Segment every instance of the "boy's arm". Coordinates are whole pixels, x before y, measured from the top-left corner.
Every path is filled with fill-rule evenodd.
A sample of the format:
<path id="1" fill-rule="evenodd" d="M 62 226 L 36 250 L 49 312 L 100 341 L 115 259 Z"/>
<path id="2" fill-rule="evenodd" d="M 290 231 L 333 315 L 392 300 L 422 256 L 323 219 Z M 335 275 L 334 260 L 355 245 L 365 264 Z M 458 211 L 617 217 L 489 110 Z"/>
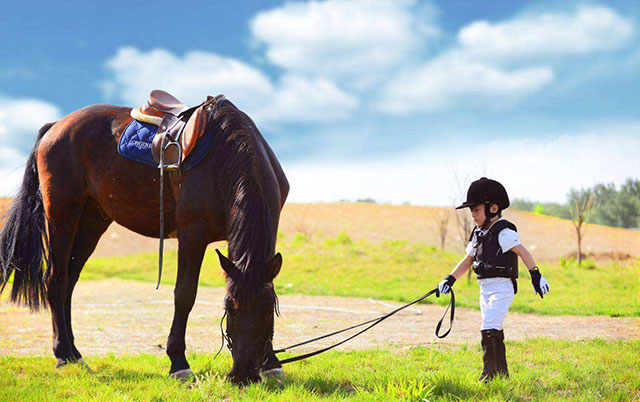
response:
<path id="1" fill-rule="evenodd" d="M 465 255 L 465 257 L 461 260 L 459 262 L 451 273 L 450 275 L 454 277 L 456 280 L 463 276 L 471 267 L 473 262 L 473 257 L 469 256 L 470 255 Z"/>
<path id="2" fill-rule="evenodd" d="M 550 291 L 550 287 L 548 283 L 545 278 L 541 275 L 535 262 L 532 256 L 526 248 L 521 244 L 516 245 L 511 250 L 519 256 L 525 264 L 529 270 L 531 276 L 532 284 L 536 293 L 540 295 L 541 298 Z"/>
<path id="3" fill-rule="evenodd" d="M 518 244 L 518 245 L 513 247 L 511 250 L 512 251 L 520 257 L 529 270 L 533 269 L 536 265 L 532 255 L 530 253 L 522 244 Z"/>
<path id="4" fill-rule="evenodd" d="M 459 262 L 451 273 L 442 281 L 438 285 L 438 290 L 442 293 L 447 294 L 450 290 L 456 280 L 463 276 L 471 267 L 473 262 L 473 258 L 469 255 L 465 255 L 465 257 L 461 260 Z"/>

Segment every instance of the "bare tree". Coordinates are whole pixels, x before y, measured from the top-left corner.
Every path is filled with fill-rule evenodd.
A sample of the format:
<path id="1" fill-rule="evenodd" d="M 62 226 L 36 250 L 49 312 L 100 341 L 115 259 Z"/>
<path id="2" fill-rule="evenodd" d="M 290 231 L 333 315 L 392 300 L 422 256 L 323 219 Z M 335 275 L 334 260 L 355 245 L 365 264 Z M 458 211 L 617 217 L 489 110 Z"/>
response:
<path id="1" fill-rule="evenodd" d="M 461 210 L 455 210 L 456 225 L 458 234 L 458 239 L 462 248 L 465 248 L 468 242 L 469 236 L 474 227 L 471 216 L 465 208 Z M 463 203 L 466 199 L 466 189 L 462 185 L 456 173 L 454 173 L 456 187 L 453 192 L 452 203 L 454 207 Z M 469 182 L 469 178 L 465 178 L 465 182 Z"/>
<path id="2" fill-rule="evenodd" d="M 444 250 L 446 246 L 446 242 L 449 232 L 449 224 L 451 216 L 451 212 L 446 208 L 440 208 L 435 216 L 435 220 L 433 223 L 434 230 L 438 233 L 440 244 L 440 249 Z"/>
<path id="3" fill-rule="evenodd" d="M 303 235 L 310 242 L 314 236 L 318 231 L 317 225 L 314 219 L 309 215 L 309 211 L 305 210 L 301 210 L 291 216 L 292 225 L 295 233 L 299 233 Z"/>
<path id="4" fill-rule="evenodd" d="M 581 265 L 582 259 L 582 241 L 584 237 L 586 227 L 585 225 L 588 221 L 593 210 L 594 192 L 577 194 L 569 200 L 569 208 L 571 213 L 573 224 L 577 234 L 578 256 L 578 265 Z"/>
<path id="5" fill-rule="evenodd" d="M 456 226 L 458 234 L 458 239 L 462 248 L 465 249 L 468 243 L 470 234 L 474 227 L 474 225 L 469 211 L 466 208 L 461 210 L 455 210 L 455 214 Z M 462 186 L 457 173 L 454 173 L 456 187 L 452 198 L 452 202 L 454 207 L 463 203 L 466 199 L 466 188 Z M 471 270 L 469 270 L 467 277 L 469 281 L 471 277 Z M 471 180 L 466 176 L 464 182 L 468 182 Z"/>
<path id="6" fill-rule="evenodd" d="M 466 209 L 461 210 L 455 210 L 455 214 L 457 227 L 458 231 L 458 238 L 462 247 L 465 249 L 468 243 L 470 234 L 474 227 L 473 222 L 469 213 Z"/>

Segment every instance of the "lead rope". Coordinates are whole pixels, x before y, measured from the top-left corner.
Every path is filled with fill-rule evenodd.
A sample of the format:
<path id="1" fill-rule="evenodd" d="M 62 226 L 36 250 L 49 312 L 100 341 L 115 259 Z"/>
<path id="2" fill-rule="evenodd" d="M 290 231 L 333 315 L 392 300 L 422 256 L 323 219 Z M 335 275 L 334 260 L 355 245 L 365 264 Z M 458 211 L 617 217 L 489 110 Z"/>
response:
<path id="1" fill-rule="evenodd" d="M 281 365 L 305 359 L 325 352 L 343 344 L 367 331 L 393 315 L 419 302 L 435 293 L 438 298 L 440 293 L 436 288 L 419 298 L 384 315 L 344 329 L 284 348 L 274 351 L 274 354 L 276 354 L 310 343 L 339 334 L 343 332 L 370 324 L 370 325 L 351 336 L 333 345 L 312 352 L 279 361 Z M 455 314 L 455 296 L 453 290 L 451 290 L 451 296 L 449 304 L 443 315 L 436 326 L 435 335 L 441 339 L 447 336 L 451 331 Z M 440 329 L 445 318 L 450 309 L 450 328 L 444 334 L 440 335 Z"/>

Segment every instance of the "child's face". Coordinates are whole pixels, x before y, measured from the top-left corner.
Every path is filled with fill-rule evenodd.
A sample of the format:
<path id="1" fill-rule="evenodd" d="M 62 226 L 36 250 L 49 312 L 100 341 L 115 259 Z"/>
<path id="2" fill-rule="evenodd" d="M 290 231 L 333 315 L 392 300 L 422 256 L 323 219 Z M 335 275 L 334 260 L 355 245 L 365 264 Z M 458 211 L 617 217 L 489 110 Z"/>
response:
<path id="1" fill-rule="evenodd" d="M 484 204 L 479 204 L 475 206 L 471 208 L 470 208 L 473 221 L 479 227 L 483 226 L 484 224 L 486 219 L 485 210 Z"/>
<path id="2" fill-rule="evenodd" d="M 472 218 L 474 222 L 478 227 L 482 227 L 485 223 L 486 219 L 485 210 L 485 204 L 479 204 L 469 209 L 471 209 Z M 493 213 L 497 213 L 499 207 L 495 204 L 490 205 L 490 211 Z"/>

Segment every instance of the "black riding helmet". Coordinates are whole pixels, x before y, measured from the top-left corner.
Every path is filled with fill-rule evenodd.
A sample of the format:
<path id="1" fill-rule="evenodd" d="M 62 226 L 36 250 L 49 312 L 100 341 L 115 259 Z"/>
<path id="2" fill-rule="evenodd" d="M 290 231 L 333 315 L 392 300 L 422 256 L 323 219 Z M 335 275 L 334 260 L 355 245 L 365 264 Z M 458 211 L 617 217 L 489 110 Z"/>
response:
<path id="1" fill-rule="evenodd" d="M 466 201 L 455 209 L 460 209 L 468 207 L 472 208 L 479 204 L 485 204 L 485 214 L 487 218 L 491 218 L 499 214 L 503 210 L 509 207 L 510 203 L 506 190 L 502 184 L 497 181 L 483 177 L 478 180 L 472 182 L 467 192 Z M 491 204 L 497 204 L 500 210 L 496 213 L 491 213 L 489 210 Z"/>

